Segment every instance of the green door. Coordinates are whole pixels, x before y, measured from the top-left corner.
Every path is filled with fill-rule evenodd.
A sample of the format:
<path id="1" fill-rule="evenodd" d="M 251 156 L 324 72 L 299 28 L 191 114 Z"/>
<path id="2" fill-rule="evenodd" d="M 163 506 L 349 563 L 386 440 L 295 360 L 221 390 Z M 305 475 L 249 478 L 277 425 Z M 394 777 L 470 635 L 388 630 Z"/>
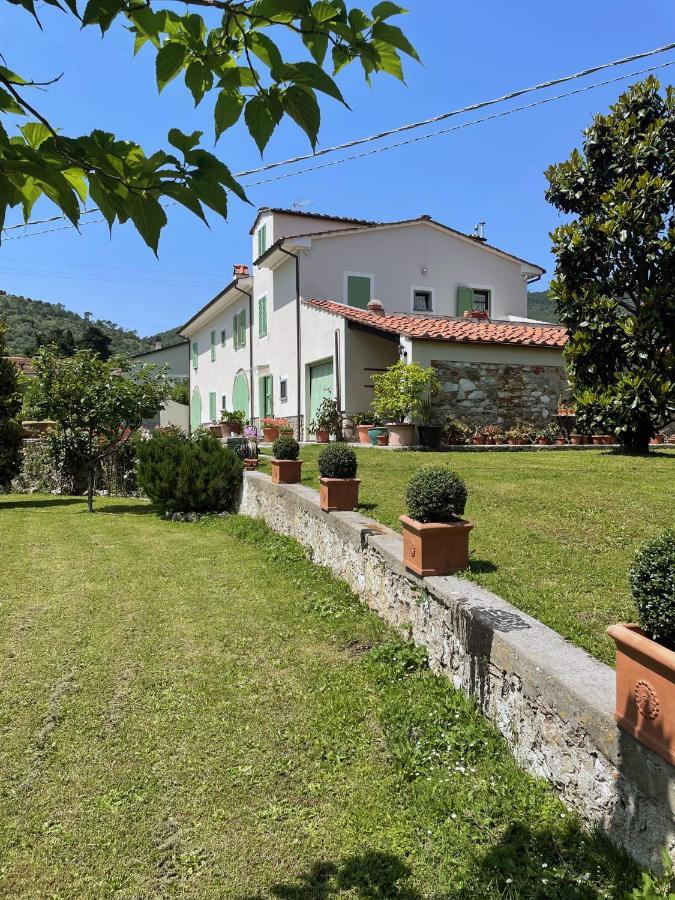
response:
<path id="1" fill-rule="evenodd" d="M 371 279 L 365 276 L 347 275 L 347 295 L 348 305 L 362 309 L 366 309 L 371 297 Z"/>
<path id="2" fill-rule="evenodd" d="M 333 363 L 330 361 L 310 367 L 310 422 L 314 420 L 319 406 L 322 401 L 325 397 L 333 398 Z"/>
<path id="3" fill-rule="evenodd" d="M 196 385 L 193 390 L 190 406 L 191 418 L 191 430 L 195 431 L 200 428 L 201 424 L 202 409 L 201 400 L 201 396 L 199 388 Z"/>
<path id="4" fill-rule="evenodd" d="M 250 411 L 249 408 L 249 394 L 248 383 L 246 377 L 243 373 L 238 373 L 234 379 L 232 399 L 234 410 L 238 410 L 244 413 L 248 416 Z"/>
<path id="5" fill-rule="evenodd" d="M 261 377 L 259 381 L 259 402 L 260 418 L 273 417 L 274 413 L 273 406 L 273 375 L 267 375 Z"/>

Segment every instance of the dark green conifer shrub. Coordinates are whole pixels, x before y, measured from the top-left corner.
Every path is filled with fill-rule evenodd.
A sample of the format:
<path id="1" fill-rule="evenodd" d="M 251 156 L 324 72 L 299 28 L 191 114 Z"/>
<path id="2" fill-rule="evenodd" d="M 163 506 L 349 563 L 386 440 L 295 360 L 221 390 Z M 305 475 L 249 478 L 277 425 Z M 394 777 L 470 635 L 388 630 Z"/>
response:
<path id="1" fill-rule="evenodd" d="M 664 532 L 646 543 L 638 549 L 629 572 L 629 581 L 632 594 L 637 607 L 640 624 L 646 634 L 654 640 L 675 650 L 675 530 L 670 529 Z"/>
<path id="2" fill-rule="evenodd" d="M 321 477 L 328 478 L 355 478 L 357 471 L 357 458 L 353 449 L 344 443 L 336 442 L 325 446 L 318 458 L 318 467 Z"/>
<path id="3" fill-rule="evenodd" d="M 138 450 L 138 482 L 150 499 L 162 508 L 172 512 L 213 512 L 230 511 L 234 509 L 242 481 L 243 464 L 239 455 L 208 433 L 200 432 L 191 438 L 174 428 L 155 431 L 150 439 L 139 443 Z"/>
<path id="4" fill-rule="evenodd" d="M 297 460 L 299 454 L 300 448 L 298 441 L 291 437 L 280 436 L 273 442 L 272 449 L 274 458 L 281 460 Z"/>
<path id="5" fill-rule="evenodd" d="M 427 466 L 419 469 L 410 479 L 406 492 L 406 501 L 409 517 L 421 522 L 429 522 L 446 523 L 460 518 L 464 512 L 467 499 L 467 488 L 460 476 L 445 466 Z"/>

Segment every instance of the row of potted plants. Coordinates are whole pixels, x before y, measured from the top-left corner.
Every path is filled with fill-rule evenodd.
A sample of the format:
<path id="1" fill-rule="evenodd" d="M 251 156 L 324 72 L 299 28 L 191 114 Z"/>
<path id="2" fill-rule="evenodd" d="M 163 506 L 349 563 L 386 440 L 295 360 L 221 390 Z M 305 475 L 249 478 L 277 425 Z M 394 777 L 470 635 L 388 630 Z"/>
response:
<path id="1" fill-rule="evenodd" d="M 410 570 L 421 576 L 450 574 L 467 568 L 469 558 L 469 533 L 474 525 L 462 519 L 467 499 L 467 489 L 463 480 L 446 466 L 427 466 L 419 469 L 410 480 L 406 493 L 407 514 L 400 516 L 403 534 L 404 562 Z M 327 512 L 338 511 L 352 511 L 357 507 L 360 479 L 356 477 L 358 464 L 354 450 L 345 443 L 335 442 L 326 446 L 318 456 L 321 509 Z M 300 482 L 303 461 L 299 459 L 299 443 L 293 438 L 280 437 L 273 443 L 272 482 L 278 484 L 293 484 Z"/>

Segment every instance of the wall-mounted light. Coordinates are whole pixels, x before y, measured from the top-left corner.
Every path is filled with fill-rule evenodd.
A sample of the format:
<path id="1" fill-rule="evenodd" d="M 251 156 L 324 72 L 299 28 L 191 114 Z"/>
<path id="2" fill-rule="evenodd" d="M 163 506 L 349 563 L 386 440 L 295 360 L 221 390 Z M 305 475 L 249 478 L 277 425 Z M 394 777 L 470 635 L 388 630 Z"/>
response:
<path id="1" fill-rule="evenodd" d="M 426 276 L 427 272 L 427 267 L 426 265 L 422 265 L 420 269 L 422 275 Z"/>

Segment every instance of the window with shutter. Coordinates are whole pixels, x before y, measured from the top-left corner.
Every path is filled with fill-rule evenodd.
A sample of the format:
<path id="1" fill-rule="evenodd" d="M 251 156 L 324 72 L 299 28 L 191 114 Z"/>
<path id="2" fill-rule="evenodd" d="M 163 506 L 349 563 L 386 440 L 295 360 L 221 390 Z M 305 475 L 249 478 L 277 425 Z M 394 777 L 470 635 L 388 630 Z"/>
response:
<path id="1" fill-rule="evenodd" d="M 211 329 L 210 336 L 210 358 L 213 363 L 216 359 L 216 331 Z"/>
<path id="2" fill-rule="evenodd" d="M 457 317 L 463 317 L 466 311 L 490 312 L 491 294 L 490 289 L 459 286 L 457 293 Z"/>
<path id="3" fill-rule="evenodd" d="M 267 314 L 267 296 L 261 296 L 258 301 L 258 313 L 259 337 L 266 337 L 268 333 Z"/>
<path id="4" fill-rule="evenodd" d="M 195 372 L 198 368 L 198 355 L 199 351 L 198 346 L 198 341 L 192 341 L 192 365 Z"/>
<path id="5" fill-rule="evenodd" d="M 260 415 L 262 418 L 269 417 L 273 417 L 273 375 L 266 375 L 259 378 Z"/>
<path id="6" fill-rule="evenodd" d="M 371 289 L 372 281 L 370 276 L 364 275 L 347 275 L 347 301 L 348 305 L 362 309 L 366 309 L 371 297 Z"/>
<path id="7" fill-rule="evenodd" d="M 457 292 L 457 317 L 463 317 L 465 312 L 473 310 L 473 289 L 467 287 L 459 286 Z"/>
<path id="8" fill-rule="evenodd" d="M 258 237 L 258 256 L 260 256 L 265 252 L 266 248 L 266 224 L 264 224 L 259 227 L 257 235 Z"/>

